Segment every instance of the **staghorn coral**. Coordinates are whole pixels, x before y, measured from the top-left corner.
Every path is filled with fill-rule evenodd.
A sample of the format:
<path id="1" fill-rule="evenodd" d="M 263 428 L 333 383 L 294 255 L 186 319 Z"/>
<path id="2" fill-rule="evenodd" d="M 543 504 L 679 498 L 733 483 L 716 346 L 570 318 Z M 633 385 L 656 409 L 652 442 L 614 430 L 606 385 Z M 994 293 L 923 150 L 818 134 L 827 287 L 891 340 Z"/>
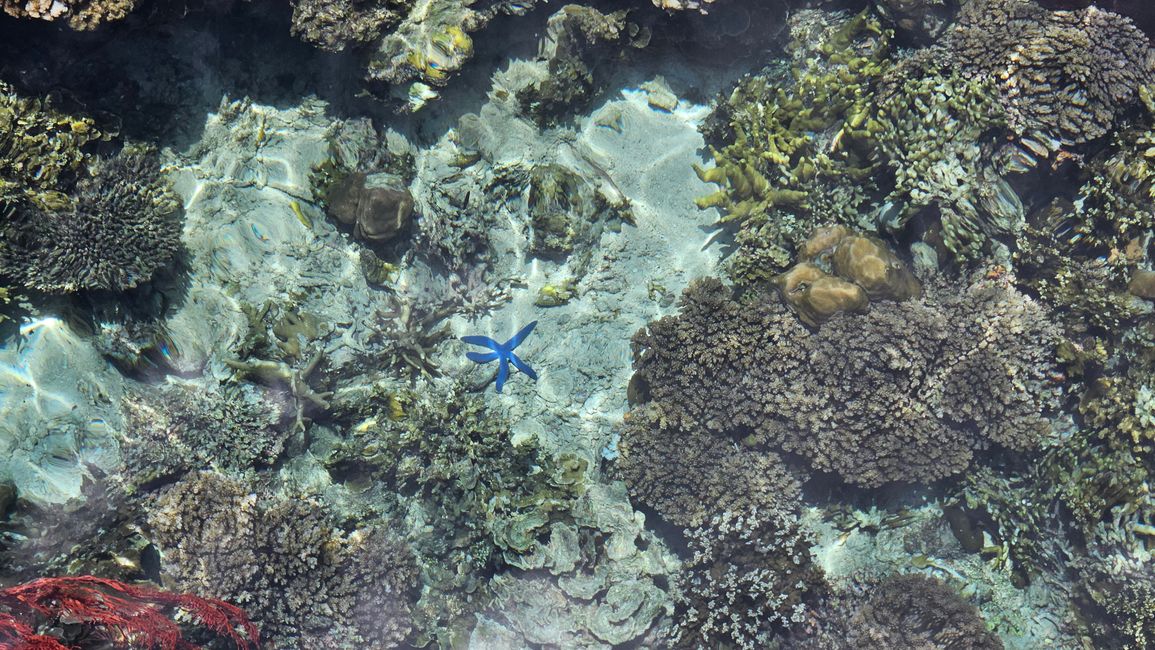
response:
<path id="1" fill-rule="evenodd" d="M 25 286 L 52 293 L 68 293 L 83 290 L 126 290 L 148 280 L 156 270 L 171 261 L 180 249 L 180 202 L 162 176 L 156 152 L 127 147 L 114 157 L 96 163 L 89 176 L 77 182 L 72 206 L 55 209 L 30 208 L 19 212 L 9 228 L 5 263 Z"/>
<path id="2" fill-rule="evenodd" d="M 767 647 L 776 634 L 806 620 L 809 606 L 827 589 L 822 573 L 812 562 L 809 549 L 812 541 L 799 527 L 792 514 L 751 509 L 739 511 L 725 511 L 712 517 L 703 525 L 686 531 L 689 558 L 672 582 L 678 608 L 671 634 L 672 648 L 715 647 L 722 643 L 748 650 Z"/>
<path id="3" fill-rule="evenodd" d="M 148 511 L 148 533 L 163 555 L 162 569 L 166 584 L 236 603 L 251 612 L 264 637 L 276 648 L 398 648 L 409 634 L 417 571 L 409 546 L 393 538 L 382 526 L 345 531 L 323 502 L 308 495 L 278 495 L 267 488 L 238 481 L 215 472 L 200 472 L 186 477 L 160 494 Z"/>
<path id="4" fill-rule="evenodd" d="M 620 455 L 613 467 L 615 477 L 625 482 L 634 501 L 655 509 L 667 522 L 680 527 L 695 527 L 703 525 L 714 514 L 753 506 L 764 512 L 795 509 L 801 498 L 801 486 L 775 452 L 741 448 L 719 437 L 706 435 L 679 435 L 659 429 L 651 420 L 652 414 L 634 412 L 619 447 Z"/>
<path id="5" fill-rule="evenodd" d="M 964 4 L 957 19 L 939 43 L 945 58 L 970 78 L 994 80 L 1010 127 L 1016 135 L 1067 146 L 1088 142 L 1111 132 L 1122 110 L 1137 99 L 1138 87 L 1155 79 L 1155 60 L 1145 35 L 1126 17 L 1094 7 L 1070 11 L 1048 11 L 1031 0 L 973 0 Z"/>
<path id="6" fill-rule="evenodd" d="M 799 641 L 787 645 L 793 650 L 890 650 L 899 648 L 916 650 L 1002 650 L 1003 644 L 999 637 L 988 629 L 977 609 L 965 601 L 951 588 L 939 580 L 919 574 L 907 574 L 890 577 L 862 593 L 841 595 L 819 609 L 817 629 L 801 637 Z"/>
<path id="7" fill-rule="evenodd" d="M 263 465 L 271 465 L 279 458 L 291 433 L 285 413 L 250 386 L 207 390 L 194 384 L 172 380 L 159 386 L 141 386 L 130 391 L 121 402 L 125 425 L 126 440 L 121 449 L 127 468 L 127 478 L 137 485 L 195 470 L 212 467 L 227 471 L 242 472 Z"/>
<path id="8" fill-rule="evenodd" d="M 878 303 L 865 315 L 842 314 L 811 334 L 782 306 L 758 297 L 744 305 L 733 300 L 728 289 L 717 280 L 699 280 L 684 292 L 681 315 L 658 320 L 635 336 L 635 382 L 654 408 L 656 427 L 741 437 L 803 455 L 817 469 L 836 472 L 846 481 L 871 488 L 892 481 L 928 482 L 958 473 L 968 468 L 974 452 L 995 444 L 1015 449 L 1032 448 L 1050 431 L 1049 415 L 1058 407 L 1058 390 L 1051 384 L 1053 348 L 1058 333 L 1039 306 L 999 281 L 980 281 L 956 291 L 941 286 L 920 300 Z"/>

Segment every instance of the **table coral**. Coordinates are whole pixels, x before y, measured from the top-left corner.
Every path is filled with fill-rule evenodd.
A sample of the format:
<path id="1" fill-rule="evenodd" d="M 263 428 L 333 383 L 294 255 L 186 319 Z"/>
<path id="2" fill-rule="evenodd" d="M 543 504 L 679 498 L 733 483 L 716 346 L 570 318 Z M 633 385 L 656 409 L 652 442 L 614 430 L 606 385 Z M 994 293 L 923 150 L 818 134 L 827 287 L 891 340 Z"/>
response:
<path id="1" fill-rule="evenodd" d="M 1112 131 L 1121 112 L 1138 98 L 1138 87 L 1155 79 L 1155 60 L 1145 35 L 1128 18 L 1094 7 L 1069 11 L 1048 11 L 1030 0 L 974 0 L 964 4 L 956 21 L 940 42 L 950 60 L 968 77 L 995 80 L 999 99 L 1007 114 L 1010 127 L 1018 136 L 1030 136 L 1038 131 L 1064 145 L 1086 143 Z"/>
<path id="2" fill-rule="evenodd" d="M 965 471 L 975 451 L 996 444 L 1015 449 L 1033 448 L 1050 429 L 1049 415 L 1058 407 L 1058 390 L 1051 382 L 1057 330 L 1039 306 L 999 281 L 980 281 L 963 288 L 938 287 L 920 300 L 878 303 L 865 315 L 844 314 L 827 322 L 813 335 L 776 301 L 759 297 L 744 305 L 732 300 L 729 290 L 715 279 L 693 283 L 683 296 L 681 316 L 659 319 L 634 337 L 636 381 L 648 394 L 659 428 L 746 437 L 804 456 L 815 469 L 837 472 L 845 481 L 872 488 L 892 481 L 928 482 Z"/>

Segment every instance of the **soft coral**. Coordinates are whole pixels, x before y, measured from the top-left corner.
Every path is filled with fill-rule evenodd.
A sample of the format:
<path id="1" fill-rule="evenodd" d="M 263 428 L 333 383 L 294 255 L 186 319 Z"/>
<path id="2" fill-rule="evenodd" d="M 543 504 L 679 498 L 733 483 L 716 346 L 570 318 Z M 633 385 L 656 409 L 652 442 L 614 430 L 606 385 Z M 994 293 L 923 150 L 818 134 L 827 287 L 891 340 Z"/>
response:
<path id="1" fill-rule="evenodd" d="M 229 639 L 241 650 L 257 649 L 258 631 L 240 608 L 221 601 L 126 584 L 92 576 L 44 578 L 0 590 L 0 650 L 68 650 L 68 646 L 53 637 L 35 633 L 34 622 L 40 616 L 59 623 L 80 624 L 89 628 L 106 640 L 124 648 L 158 648 L 162 650 L 191 650 L 199 647 L 184 640 L 179 626 L 169 618 L 167 610 L 179 610 L 187 613 L 205 627 Z"/>

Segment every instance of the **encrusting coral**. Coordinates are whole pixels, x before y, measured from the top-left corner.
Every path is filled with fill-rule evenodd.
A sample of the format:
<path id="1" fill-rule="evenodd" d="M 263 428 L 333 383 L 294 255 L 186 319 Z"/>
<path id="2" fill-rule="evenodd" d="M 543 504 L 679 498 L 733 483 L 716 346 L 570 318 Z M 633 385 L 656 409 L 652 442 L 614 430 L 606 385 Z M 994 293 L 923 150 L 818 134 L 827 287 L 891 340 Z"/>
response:
<path id="1" fill-rule="evenodd" d="M 412 629 L 411 611 L 419 576 L 408 544 L 394 538 L 384 525 L 347 530 L 319 498 L 298 494 L 279 495 L 267 488 L 229 478 L 214 471 L 192 474 L 162 492 L 149 509 L 147 533 L 161 551 L 165 584 L 237 603 L 251 612 L 264 637 L 276 648 L 398 648 Z"/>
<path id="2" fill-rule="evenodd" d="M 127 146 L 116 156 L 93 163 L 90 175 L 78 180 L 68 205 L 42 209 L 29 207 L 18 211 L 7 226 L 8 245 L 3 252 L 5 264 L 16 278 L 29 287 L 52 293 L 66 293 L 84 290 L 126 290 L 148 280 L 158 269 L 172 260 L 180 249 L 181 204 L 162 175 L 156 152 Z"/>
<path id="3" fill-rule="evenodd" d="M 841 314 L 810 334 L 778 301 L 759 296 L 740 304 L 719 281 L 708 279 L 696 281 L 683 295 L 681 315 L 655 321 L 635 336 L 635 382 L 654 414 L 653 423 L 662 429 L 732 437 L 801 454 L 816 469 L 836 472 L 849 483 L 871 487 L 894 481 L 929 482 L 965 471 L 976 451 L 997 444 L 1017 450 L 1035 447 L 1051 429 L 1049 417 L 1058 407 L 1054 351 L 1058 331 L 1038 305 L 1010 288 L 1004 280 L 980 280 L 959 289 L 938 287 L 919 300 L 877 303 L 865 314 Z"/>

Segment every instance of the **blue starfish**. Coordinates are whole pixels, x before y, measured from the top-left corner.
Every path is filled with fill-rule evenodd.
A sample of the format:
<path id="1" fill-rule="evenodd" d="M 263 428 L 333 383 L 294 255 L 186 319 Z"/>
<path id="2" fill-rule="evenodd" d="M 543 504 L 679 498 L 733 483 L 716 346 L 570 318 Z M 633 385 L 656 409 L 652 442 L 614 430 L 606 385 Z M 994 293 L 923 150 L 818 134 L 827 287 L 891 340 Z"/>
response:
<path id="1" fill-rule="evenodd" d="M 500 361 L 496 377 L 496 391 L 500 394 L 508 376 L 510 363 L 523 373 L 536 381 L 537 376 L 534 370 L 517 356 L 513 351 L 535 328 L 537 321 L 533 321 L 524 327 L 502 345 L 493 339 L 485 336 L 465 336 L 460 339 L 469 344 L 482 346 L 489 348 L 490 352 L 466 352 L 467 358 L 479 364 L 489 363 L 495 360 Z"/>

